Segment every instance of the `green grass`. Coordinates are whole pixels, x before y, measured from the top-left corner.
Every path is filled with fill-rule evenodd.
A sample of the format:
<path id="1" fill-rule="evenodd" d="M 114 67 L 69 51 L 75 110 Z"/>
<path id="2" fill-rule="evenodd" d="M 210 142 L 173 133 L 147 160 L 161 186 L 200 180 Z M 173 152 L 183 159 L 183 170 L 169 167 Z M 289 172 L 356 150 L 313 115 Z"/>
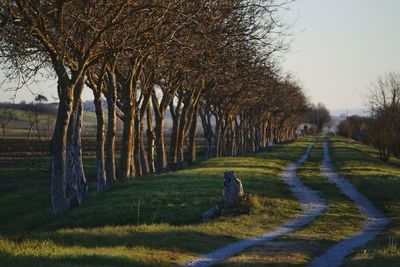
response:
<path id="1" fill-rule="evenodd" d="M 262 234 L 299 213 L 300 208 L 288 187 L 278 178 L 288 161 L 296 161 L 304 152 L 309 142 L 304 140 L 293 144 L 277 146 L 274 152 L 257 154 L 246 157 L 216 159 L 200 162 L 194 166 L 180 172 L 143 177 L 139 177 L 134 180 L 118 184 L 103 194 L 94 193 L 95 185 L 91 183 L 91 194 L 87 202 L 63 216 L 52 218 L 50 210 L 49 181 L 49 160 L 38 160 L 0 161 L 0 266 L 167 266 L 179 264 L 224 245 L 246 238 Z M 317 191 L 328 203 L 329 209 L 304 229 L 277 241 L 265 243 L 229 260 L 228 266 L 298 266 L 303 265 L 332 245 L 347 237 L 359 229 L 363 218 L 356 207 L 332 184 L 319 172 L 322 155 L 322 144 L 320 141 L 311 153 L 309 161 L 299 170 L 299 174 L 305 184 Z M 374 149 L 352 141 L 335 138 L 331 140 L 331 156 L 337 171 L 344 175 L 368 198 L 392 220 L 390 226 L 372 242 L 357 251 L 346 259 L 345 266 L 400 266 L 400 161 L 395 159 L 389 164 L 380 161 Z M 234 169 L 243 181 L 245 190 L 253 195 L 253 209 L 251 214 L 234 218 L 223 218 L 207 223 L 201 222 L 201 213 L 220 200 L 223 184 L 223 171 Z M 93 157 L 85 160 L 86 174 L 92 182 L 95 173 Z M 138 201 L 141 203 L 138 216 Z"/>
<path id="2" fill-rule="evenodd" d="M 183 263 L 199 255 L 238 240 L 262 234 L 299 213 L 300 207 L 287 186 L 279 177 L 288 162 L 298 159 L 304 152 L 309 142 L 301 141 L 292 144 L 277 146 L 274 152 L 257 154 L 246 157 L 214 159 L 201 162 L 194 166 L 180 172 L 149 176 L 118 184 L 103 194 L 92 193 L 87 202 L 64 215 L 53 219 L 50 213 L 50 204 L 48 162 L 36 163 L 37 170 L 27 171 L 26 167 L 29 161 L 0 165 L 0 188 L 8 189 L 0 192 L 0 266 L 166 266 Z M 257 205 L 250 215 L 231 218 L 222 218 L 204 224 L 201 219 L 202 213 L 220 200 L 223 187 L 223 171 L 232 169 L 236 171 L 243 183 L 245 190 L 253 195 Z M 86 162 L 88 176 L 94 176 L 94 160 L 89 158 Z M 91 184 L 91 192 L 95 187 Z"/>
<path id="3" fill-rule="evenodd" d="M 379 235 L 376 239 L 347 258 L 345 266 L 400 266 L 400 161 L 397 159 L 392 159 L 390 163 L 385 163 L 379 160 L 377 151 L 369 147 L 353 141 L 336 138 L 331 141 L 332 154 L 331 156 L 338 172 L 346 176 L 360 192 L 366 196 L 376 207 L 380 209 L 391 219 L 391 223 L 383 233 Z"/>
<path id="4" fill-rule="evenodd" d="M 228 266 L 302 266 L 308 263 L 315 257 L 321 254 L 331 246 L 350 236 L 355 232 L 361 229 L 361 225 L 365 218 L 360 214 L 358 209 L 355 204 L 351 201 L 333 184 L 320 174 L 320 170 L 323 153 L 322 139 L 321 138 L 311 152 L 308 161 L 298 170 L 298 174 L 305 185 L 318 192 L 321 197 L 324 198 L 328 206 L 327 210 L 314 221 L 303 229 L 278 240 L 265 243 L 250 249 L 244 253 L 228 260 L 225 264 Z"/>

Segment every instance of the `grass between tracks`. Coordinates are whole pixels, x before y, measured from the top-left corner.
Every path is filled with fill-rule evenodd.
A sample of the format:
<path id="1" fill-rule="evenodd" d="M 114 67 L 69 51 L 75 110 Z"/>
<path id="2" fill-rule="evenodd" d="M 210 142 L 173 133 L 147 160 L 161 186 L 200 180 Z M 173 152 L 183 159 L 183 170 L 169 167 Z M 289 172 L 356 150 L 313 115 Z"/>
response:
<path id="1" fill-rule="evenodd" d="M 215 159 L 201 162 L 185 170 L 173 173 L 143 177 L 116 185 L 103 194 L 92 193 L 86 203 L 61 216 L 54 218 L 50 215 L 49 163 L 38 160 L 28 160 L 12 162 L 2 161 L 0 167 L 0 266 L 166 266 L 183 263 L 197 256 L 238 240 L 262 234 L 299 213 L 301 208 L 279 176 L 289 161 L 296 161 L 304 152 L 310 141 L 304 140 L 291 144 L 279 146 L 272 153 L 262 153 L 245 157 Z M 204 211 L 220 200 L 223 187 L 223 173 L 227 170 L 235 170 L 242 180 L 245 190 L 252 194 L 252 214 L 233 218 L 223 218 L 207 223 L 202 223 L 201 216 Z M 94 176 L 94 159 L 87 159 L 86 163 L 88 176 Z M 94 191 L 93 184 L 90 191 Z"/>
<path id="2" fill-rule="evenodd" d="M 349 179 L 357 189 L 373 203 L 378 208 L 384 212 L 391 221 L 390 225 L 374 240 L 348 257 L 344 266 L 380 266 L 391 267 L 400 266 L 400 160 L 392 158 L 389 163 L 385 163 L 379 160 L 377 151 L 372 148 L 350 140 L 336 138 L 331 141 L 331 156 L 337 171 Z"/>
<path id="3" fill-rule="evenodd" d="M 315 257 L 321 254 L 333 245 L 350 236 L 355 232 L 361 229 L 361 224 L 365 218 L 360 213 L 356 205 L 345 196 L 341 192 L 335 185 L 330 183 L 320 172 L 321 163 L 323 158 L 323 147 L 322 138 L 321 138 L 314 147 L 307 162 L 298 170 L 298 175 L 304 184 L 317 192 L 326 202 L 328 206 L 327 210 L 313 222 L 301 230 L 275 241 L 268 242 L 250 249 L 244 253 L 228 260 L 224 265 L 231 266 L 302 266 L 308 263 Z"/>

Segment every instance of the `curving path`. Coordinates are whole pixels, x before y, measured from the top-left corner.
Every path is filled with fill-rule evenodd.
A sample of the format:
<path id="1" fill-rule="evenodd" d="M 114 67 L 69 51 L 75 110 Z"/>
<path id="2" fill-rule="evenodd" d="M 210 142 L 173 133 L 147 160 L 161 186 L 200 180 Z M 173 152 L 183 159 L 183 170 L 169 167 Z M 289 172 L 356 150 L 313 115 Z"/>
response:
<path id="1" fill-rule="evenodd" d="M 248 239 L 228 245 L 208 254 L 204 255 L 194 261 L 182 266 L 197 266 L 195 267 L 210 266 L 222 262 L 228 258 L 237 254 L 252 246 L 254 246 L 264 242 L 272 240 L 298 230 L 307 224 L 311 222 L 326 209 L 326 204 L 324 200 L 318 196 L 316 192 L 305 186 L 301 181 L 297 175 L 297 170 L 307 159 L 314 144 L 311 144 L 302 158 L 295 163 L 290 163 L 282 175 L 283 180 L 289 185 L 295 197 L 299 199 L 302 207 L 302 211 L 301 214 L 288 222 L 279 226 L 274 230 L 262 236 Z"/>
<path id="2" fill-rule="evenodd" d="M 340 266 L 346 256 L 352 252 L 355 249 L 374 239 L 379 232 L 387 225 L 389 221 L 383 214 L 383 213 L 373 206 L 369 200 L 367 199 L 355 189 L 349 181 L 335 172 L 329 154 L 329 149 L 328 140 L 326 140 L 324 146 L 324 156 L 323 165 L 321 169 L 322 174 L 326 176 L 331 182 L 336 184 L 343 193 L 357 204 L 361 213 L 367 217 L 367 220 L 364 222 L 363 229 L 355 234 L 332 247 L 323 254 L 313 260 L 309 266 L 316 267 L 329 267 Z"/>

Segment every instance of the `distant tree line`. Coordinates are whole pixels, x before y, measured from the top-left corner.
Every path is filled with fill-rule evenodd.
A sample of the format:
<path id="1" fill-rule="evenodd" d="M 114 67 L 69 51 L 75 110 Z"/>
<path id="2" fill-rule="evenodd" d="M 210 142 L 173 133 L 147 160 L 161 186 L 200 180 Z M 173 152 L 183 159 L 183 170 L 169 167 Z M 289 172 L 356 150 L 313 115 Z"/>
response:
<path id="1" fill-rule="evenodd" d="M 135 176 L 180 169 L 185 161 L 192 163 L 196 161 L 195 131 L 198 123 L 203 126 L 206 143 L 206 157 L 233 156 L 259 151 L 269 143 L 290 140 L 308 108 L 308 101 L 299 85 L 281 74 L 275 59 L 276 52 L 285 50 L 284 34 L 286 27 L 278 18 L 283 7 L 290 1 L 280 0 L 187 1 L 177 0 L 130 1 L 122 0 L 107 1 L 59 0 L 39 1 L 3 0 L 0 4 L 0 58 L 10 79 L 31 80 L 40 71 L 47 70 L 51 76 L 56 77 L 59 102 L 51 149 L 52 165 L 51 196 L 54 214 L 59 214 L 83 202 L 87 196 L 87 184 L 82 161 L 81 131 L 83 117 L 81 96 L 84 85 L 92 89 L 97 120 L 97 187 L 100 192 L 117 180 L 125 180 Z M 123 123 L 122 147 L 117 172 L 115 144 L 117 119 Z M 172 131 L 169 142 L 165 141 L 164 128 L 165 117 L 168 109 L 172 118 Z M 107 110 L 102 106 L 105 99 Z"/>
<path id="2" fill-rule="evenodd" d="M 323 131 L 324 126 L 328 126 L 331 121 L 331 116 L 329 111 L 325 106 L 324 104 L 320 103 L 319 104 L 311 106 L 308 113 L 308 122 L 314 125 L 316 125 L 318 133 L 319 132 Z"/>
<path id="3" fill-rule="evenodd" d="M 340 135 L 373 145 L 380 153 L 380 158 L 384 161 L 388 161 L 391 156 L 400 157 L 400 74 L 391 72 L 384 77 L 379 78 L 375 83 L 371 84 L 369 98 L 369 108 L 371 115 L 368 117 L 352 116 L 343 121 L 339 124 L 338 131 Z"/>
<path id="4" fill-rule="evenodd" d="M 53 114 L 53 115 L 57 114 L 57 110 L 58 104 L 56 103 L 43 103 L 33 102 L 27 103 L 23 101 L 19 103 L 0 103 L 0 109 L 10 109 L 15 111 L 19 110 L 26 111 L 38 112 L 44 114 Z"/>

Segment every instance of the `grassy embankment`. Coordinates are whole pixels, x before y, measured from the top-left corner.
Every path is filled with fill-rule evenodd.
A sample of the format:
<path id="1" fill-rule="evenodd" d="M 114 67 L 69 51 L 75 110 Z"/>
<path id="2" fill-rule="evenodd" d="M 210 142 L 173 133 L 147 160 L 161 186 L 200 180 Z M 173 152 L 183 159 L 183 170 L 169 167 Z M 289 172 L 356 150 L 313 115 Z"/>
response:
<path id="1" fill-rule="evenodd" d="M 19 161 L 12 164 L 2 164 L 0 168 L 0 221 L 0 266 L 165 266 L 173 264 L 179 264 L 224 245 L 245 238 L 262 234 L 299 213 L 300 207 L 288 188 L 279 177 L 288 162 L 296 160 L 303 154 L 309 142 L 301 141 L 288 145 L 277 146 L 273 153 L 262 153 L 246 157 L 217 159 L 201 162 L 190 168 L 179 172 L 145 177 L 139 177 L 132 181 L 118 184 L 103 194 L 92 193 L 85 204 L 58 218 L 52 218 L 50 214 L 49 177 L 48 162 L 43 162 L 40 168 L 27 169 L 29 161 Z M 252 194 L 252 214 L 233 218 L 223 218 L 207 223 L 201 222 L 201 214 L 220 199 L 223 186 L 223 171 L 234 169 L 242 179 L 246 191 Z M 93 159 L 86 163 L 88 176 L 94 176 Z M 96 190 L 91 183 L 91 192 Z"/>

